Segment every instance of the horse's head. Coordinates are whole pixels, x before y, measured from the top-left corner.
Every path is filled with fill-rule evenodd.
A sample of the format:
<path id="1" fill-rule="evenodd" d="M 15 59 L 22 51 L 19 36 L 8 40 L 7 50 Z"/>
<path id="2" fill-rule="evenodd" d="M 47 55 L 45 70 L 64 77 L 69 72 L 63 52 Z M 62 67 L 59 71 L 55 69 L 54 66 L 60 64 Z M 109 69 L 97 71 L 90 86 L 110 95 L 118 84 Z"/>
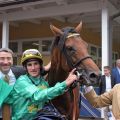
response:
<path id="1" fill-rule="evenodd" d="M 55 48 L 60 51 L 60 52 L 64 58 L 61 64 L 63 69 L 67 70 L 67 71 L 72 69 L 75 68 L 77 69 L 77 74 L 79 74 L 80 78 L 81 78 L 87 81 L 83 84 L 96 84 L 100 73 L 100 71 L 99 69 L 92 59 L 88 53 L 87 47 L 88 49 L 88 44 L 82 39 L 80 35 L 80 31 L 82 27 L 82 21 L 76 28 L 68 27 L 65 28 L 61 30 L 58 28 L 52 25 L 50 25 L 50 27 L 53 32 L 56 36 L 56 41 L 53 43 L 57 46 Z"/>

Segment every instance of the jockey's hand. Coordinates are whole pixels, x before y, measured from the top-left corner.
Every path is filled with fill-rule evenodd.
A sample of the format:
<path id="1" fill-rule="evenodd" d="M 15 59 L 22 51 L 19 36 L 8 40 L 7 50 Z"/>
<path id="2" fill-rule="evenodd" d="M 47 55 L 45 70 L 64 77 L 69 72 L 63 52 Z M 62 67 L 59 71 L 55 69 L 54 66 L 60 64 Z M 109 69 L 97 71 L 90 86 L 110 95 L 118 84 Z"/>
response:
<path id="1" fill-rule="evenodd" d="M 46 71 L 49 71 L 51 67 L 51 60 L 47 65 L 42 68 Z"/>
<path id="2" fill-rule="evenodd" d="M 76 76 L 75 73 L 76 68 L 72 70 L 69 74 L 66 80 L 65 79 L 67 86 L 69 86 L 76 80 L 78 80 L 77 74 Z"/>

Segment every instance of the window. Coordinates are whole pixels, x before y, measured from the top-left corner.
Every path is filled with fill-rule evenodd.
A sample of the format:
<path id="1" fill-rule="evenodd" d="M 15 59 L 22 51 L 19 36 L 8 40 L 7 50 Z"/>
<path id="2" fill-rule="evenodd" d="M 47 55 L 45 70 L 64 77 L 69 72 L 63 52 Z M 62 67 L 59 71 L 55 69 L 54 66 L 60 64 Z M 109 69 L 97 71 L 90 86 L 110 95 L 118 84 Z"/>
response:
<path id="1" fill-rule="evenodd" d="M 24 41 L 22 44 L 22 51 L 24 51 L 28 49 L 39 49 L 39 45 L 38 41 Z"/>
<path id="2" fill-rule="evenodd" d="M 118 53 L 115 53 L 114 56 L 115 60 L 119 59 L 118 58 Z"/>
<path id="3" fill-rule="evenodd" d="M 9 45 L 9 47 L 13 52 L 17 53 L 18 51 L 18 43 L 16 42 L 10 42 Z"/>
<path id="4" fill-rule="evenodd" d="M 98 48 L 98 57 L 101 58 L 101 48 Z"/>
<path id="5" fill-rule="evenodd" d="M 17 65 L 17 57 L 13 57 L 13 61 L 14 65 Z"/>
<path id="6" fill-rule="evenodd" d="M 116 65 L 116 61 L 119 57 L 119 56 L 117 52 L 113 52 L 112 55 L 112 65 L 115 66 Z"/>
<path id="7" fill-rule="evenodd" d="M 94 61 L 98 66 L 100 69 L 101 67 L 101 48 L 99 48 L 99 47 L 94 45 L 90 45 L 90 49 L 88 50 L 90 50 L 90 54 L 92 57 Z"/>
<path id="8" fill-rule="evenodd" d="M 0 49 L 2 46 L 2 42 L 0 42 Z"/>
<path id="9" fill-rule="evenodd" d="M 90 49 L 90 53 L 92 56 L 96 56 L 97 54 L 97 48 L 93 46 L 91 46 Z"/>
<path id="10" fill-rule="evenodd" d="M 52 41 L 50 40 L 43 40 L 42 43 L 42 52 L 49 52 L 51 47 Z"/>

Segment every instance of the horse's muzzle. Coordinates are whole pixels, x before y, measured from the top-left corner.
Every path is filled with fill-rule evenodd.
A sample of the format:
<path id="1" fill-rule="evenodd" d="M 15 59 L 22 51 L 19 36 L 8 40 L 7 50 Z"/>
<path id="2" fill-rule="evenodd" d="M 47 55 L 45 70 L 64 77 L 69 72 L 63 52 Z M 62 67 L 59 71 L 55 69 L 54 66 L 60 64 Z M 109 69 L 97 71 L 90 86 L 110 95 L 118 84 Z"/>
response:
<path id="1" fill-rule="evenodd" d="M 89 76 L 89 79 L 91 83 L 91 85 L 97 85 L 99 83 L 100 75 L 96 75 L 95 73 L 91 73 Z"/>
<path id="2" fill-rule="evenodd" d="M 84 71 L 86 70 L 80 70 L 82 69 L 78 70 L 77 70 L 75 74 L 78 76 L 80 84 L 89 85 L 96 85 L 100 82 L 99 81 L 100 76 L 97 75 L 93 72 L 89 72 L 91 73 Z"/>

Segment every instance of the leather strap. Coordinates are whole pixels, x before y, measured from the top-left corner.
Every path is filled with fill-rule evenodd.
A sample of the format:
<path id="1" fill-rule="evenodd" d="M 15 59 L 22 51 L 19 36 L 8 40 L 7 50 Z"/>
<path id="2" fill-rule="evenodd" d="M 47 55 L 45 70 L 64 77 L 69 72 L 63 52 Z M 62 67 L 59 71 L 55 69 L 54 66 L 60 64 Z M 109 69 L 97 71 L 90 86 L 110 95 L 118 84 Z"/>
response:
<path id="1" fill-rule="evenodd" d="M 2 114 L 3 120 L 10 120 L 11 113 L 10 110 L 10 106 L 8 104 L 4 104 L 2 108 Z"/>

